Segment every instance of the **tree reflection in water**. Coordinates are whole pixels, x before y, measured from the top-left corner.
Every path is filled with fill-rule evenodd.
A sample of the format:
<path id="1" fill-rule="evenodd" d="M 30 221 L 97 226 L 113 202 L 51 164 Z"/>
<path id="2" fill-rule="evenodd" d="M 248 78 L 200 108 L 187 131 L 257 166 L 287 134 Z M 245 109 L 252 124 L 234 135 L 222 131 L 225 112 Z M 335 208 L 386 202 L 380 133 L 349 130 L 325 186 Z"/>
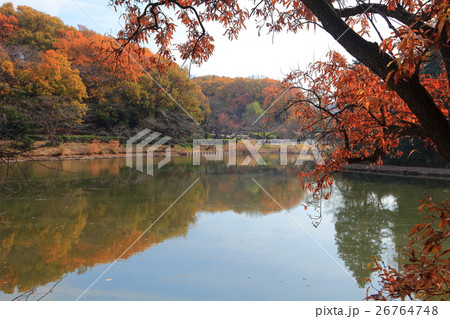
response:
<path id="1" fill-rule="evenodd" d="M 2 201 L 3 223 L 0 229 L 0 259 L 3 263 L 0 270 L 0 290 L 7 294 L 33 292 L 37 287 L 60 279 L 64 274 L 75 271 L 81 273 L 98 264 L 112 262 L 156 220 L 196 178 L 200 176 L 200 181 L 163 216 L 122 258 L 127 260 L 131 256 L 167 239 L 186 235 L 190 226 L 196 223 L 196 212 L 223 212 L 231 209 L 237 213 L 258 215 L 279 212 L 279 207 L 261 191 L 251 178 L 261 180 L 284 207 L 289 208 L 299 204 L 303 195 L 296 177 L 296 168 L 276 167 L 228 167 L 222 162 L 211 162 L 201 166 L 193 166 L 189 158 L 176 158 L 173 163 L 151 177 L 126 167 L 124 160 L 65 161 L 52 164 L 65 171 L 51 171 L 39 165 L 23 165 L 30 182 L 29 186 L 24 185 L 20 197 Z"/>
<path id="2" fill-rule="evenodd" d="M 122 258 L 126 259 L 168 239 L 186 236 L 190 227 L 195 226 L 197 212 L 212 213 L 230 211 L 240 214 L 259 216 L 280 212 L 279 206 L 254 183 L 252 178 L 258 181 L 286 210 L 302 206 L 309 198 L 301 189 L 296 174 L 300 167 L 278 166 L 275 159 L 269 166 L 228 166 L 223 162 L 210 162 L 194 167 L 190 158 L 179 157 L 151 177 L 126 167 L 124 159 L 55 162 L 48 164 L 65 171 L 49 171 L 46 167 L 24 162 L 23 167 L 30 181 L 30 186 L 18 180 L 11 183 L 21 184 L 22 192 L 14 198 L 1 200 L 0 249 L 0 290 L 6 294 L 36 293 L 36 288 L 60 280 L 64 275 L 75 271 L 80 274 L 99 264 L 111 263 L 157 219 L 194 180 L 200 177 L 199 182 L 164 215 Z M 446 197 L 442 190 L 449 189 L 449 182 L 358 174 L 344 174 L 337 177 L 331 201 L 335 227 L 335 242 L 339 256 L 356 279 L 366 278 L 371 274 L 365 267 L 373 254 L 396 263 L 403 262 L 397 251 L 404 247 L 411 225 L 420 221 L 417 211 L 417 201 L 428 196 Z"/>
<path id="3" fill-rule="evenodd" d="M 419 200 L 432 196 L 436 200 L 444 199 L 447 195 L 441 191 L 450 188 L 450 182 L 445 180 L 439 181 L 433 180 L 376 175 L 346 173 L 337 178 L 335 184 L 335 190 L 338 194 L 340 203 L 334 211 L 335 229 L 335 242 L 337 246 L 339 256 L 357 280 L 370 277 L 370 271 L 366 266 L 372 261 L 370 256 L 375 256 L 393 266 L 397 267 L 405 262 L 404 256 L 399 251 L 405 247 L 407 242 L 407 237 L 412 226 L 422 221 L 422 217 L 418 213 Z M 366 282 L 360 281 L 360 285 L 364 286 Z"/>

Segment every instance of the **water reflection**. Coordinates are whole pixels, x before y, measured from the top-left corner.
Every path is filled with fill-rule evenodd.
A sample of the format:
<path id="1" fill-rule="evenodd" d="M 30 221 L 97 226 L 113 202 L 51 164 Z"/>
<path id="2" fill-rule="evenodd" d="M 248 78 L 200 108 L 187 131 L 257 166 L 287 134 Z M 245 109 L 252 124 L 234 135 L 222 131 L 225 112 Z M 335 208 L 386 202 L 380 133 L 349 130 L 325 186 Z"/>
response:
<path id="1" fill-rule="evenodd" d="M 334 214 L 335 228 L 335 242 L 337 246 L 339 256 L 357 280 L 370 277 L 370 271 L 366 266 L 371 260 L 370 256 L 376 256 L 390 265 L 397 267 L 405 263 L 405 257 L 399 251 L 406 246 L 408 233 L 413 225 L 419 223 L 422 219 L 417 210 L 419 205 L 418 201 L 431 196 L 436 200 L 442 200 L 449 194 L 450 184 L 448 180 L 436 180 L 361 174 L 344 174 L 336 179 L 335 188 L 335 197 L 339 198 L 339 202 L 335 206 Z M 364 286 L 362 280 L 359 285 Z"/>
<path id="2" fill-rule="evenodd" d="M 161 215 L 196 178 L 200 176 L 200 181 L 163 216 L 123 257 L 125 259 L 169 238 L 186 235 L 190 226 L 196 223 L 196 213 L 200 211 L 217 212 L 232 210 L 237 213 L 261 215 L 279 212 L 279 207 L 258 188 L 251 178 L 259 179 L 284 207 L 290 208 L 299 204 L 303 195 L 293 168 L 269 167 L 236 167 L 229 169 L 223 162 L 212 162 L 202 166 L 192 166 L 188 158 L 177 158 L 174 162 L 152 177 L 126 167 L 123 160 L 68 161 L 48 164 L 59 170 L 49 171 L 46 166 L 23 164 L 30 183 L 18 197 L 0 202 L 5 222 L 0 229 L 0 259 L 2 263 L 0 271 L 0 290 L 11 295 L 17 287 L 18 293 L 57 280 L 64 274 L 77 270 L 79 274 L 98 264 L 112 262 Z"/>
<path id="3" fill-rule="evenodd" d="M 196 223 L 198 212 L 217 213 L 231 211 L 248 216 L 260 217 L 280 212 L 280 207 L 253 182 L 254 177 L 285 209 L 305 215 L 302 203 L 308 197 L 301 189 L 296 174 L 298 167 L 280 167 L 274 161 L 268 166 L 229 167 L 223 162 L 209 162 L 200 166 L 193 166 L 190 158 L 174 158 L 171 164 L 156 172 L 155 176 L 149 176 L 126 167 L 124 159 L 56 162 L 45 165 L 55 167 L 55 171 L 36 164 L 24 163 L 22 167 L 29 179 L 29 185 L 18 179 L 14 182 L 22 189 L 20 195 L 0 201 L 1 220 L 0 229 L 0 290 L 6 294 L 20 293 L 59 280 L 64 275 L 75 271 L 81 274 L 97 265 L 111 263 L 137 238 L 199 177 L 198 182 L 122 257 L 126 259 L 170 239 L 187 236 L 189 231 Z M 420 221 L 417 211 L 417 201 L 430 195 L 439 199 L 449 195 L 450 181 L 427 180 L 359 174 L 345 174 L 337 177 L 336 182 L 326 215 L 335 232 L 326 235 L 334 239 L 337 255 L 356 279 L 366 278 L 370 273 L 365 267 L 373 254 L 396 263 L 404 263 L 397 251 L 405 246 L 407 235 L 412 224 Z M 323 253 L 317 248 L 317 255 Z"/>

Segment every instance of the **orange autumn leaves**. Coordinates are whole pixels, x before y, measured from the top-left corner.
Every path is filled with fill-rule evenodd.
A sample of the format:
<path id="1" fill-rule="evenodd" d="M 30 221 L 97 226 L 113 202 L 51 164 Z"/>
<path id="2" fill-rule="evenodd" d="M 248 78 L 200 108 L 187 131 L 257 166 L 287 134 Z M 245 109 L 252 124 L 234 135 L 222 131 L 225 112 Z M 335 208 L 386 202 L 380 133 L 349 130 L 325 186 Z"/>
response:
<path id="1" fill-rule="evenodd" d="M 1 13 L 0 14 L 0 27 L 1 25 L 0 32 L 0 40 L 4 40 L 8 37 L 16 33 L 18 28 L 17 27 L 18 21 L 16 17 L 12 16 L 7 16 Z"/>
<path id="2" fill-rule="evenodd" d="M 71 64 L 65 54 L 54 50 L 49 50 L 42 53 L 41 62 L 36 70 L 36 75 L 34 76 L 35 84 L 35 90 L 37 94 L 61 95 L 80 102 L 86 97 L 86 89 L 79 75 L 79 71 L 71 68 Z"/>
<path id="3" fill-rule="evenodd" d="M 313 173 L 302 173 L 304 177 L 316 177 L 315 184 L 307 183 L 306 186 L 318 192 L 321 188 L 331 184 L 331 175 L 333 171 L 342 169 L 345 164 L 368 161 L 377 163 L 381 163 L 381 155 L 388 153 L 401 155 L 396 149 L 401 137 L 420 134 L 420 127 L 417 119 L 407 106 L 394 91 L 390 90 L 387 84 L 361 64 L 349 64 L 343 56 L 336 52 L 329 52 L 327 62 L 316 62 L 305 72 L 292 72 L 284 83 L 297 93 L 291 102 L 296 108 L 301 130 L 306 130 L 306 134 L 315 136 L 318 142 L 332 146 L 333 150 L 326 160 L 324 165 L 318 165 Z M 445 104 L 449 102 L 449 88 L 444 73 L 434 78 L 427 74 L 420 74 L 421 80 L 423 84 L 435 98 L 442 113 L 449 115 Z"/>
<path id="4" fill-rule="evenodd" d="M 219 1 L 212 3 L 197 0 L 187 1 L 172 1 L 150 2 L 143 0 L 110 0 L 110 4 L 116 8 L 125 7 L 126 11 L 124 15 L 125 25 L 118 35 L 118 39 L 123 46 L 119 51 L 144 43 L 148 43 L 151 38 L 159 49 L 157 53 L 169 62 L 176 60 L 171 50 L 176 49 L 180 53 L 182 60 L 189 60 L 195 64 L 200 64 L 208 60 L 214 50 L 213 38 L 203 24 L 207 21 L 220 22 L 225 28 L 224 35 L 231 39 L 235 39 L 240 31 L 246 27 L 244 23 L 248 18 L 250 14 L 235 1 Z M 176 28 L 184 28 L 186 32 L 186 38 L 184 42 L 179 42 L 172 45 Z M 200 12 L 194 8 L 205 4 L 204 11 Z M 173 12 L 174 16 L 167 14 L 169 10 Z"/>
<path id="5" fill-rule="evenodd" d="M 172 117 L 179 118 L 179 122 L 185 122 L 184 126 L 176 124 L 164 129 L 181 128 L 180 136 L 190 135 L 194 129 L 192 120 L 184 112 L 179 105 L 183 107 L 195 121 L 200 123 L 209 111 L 208 101 L 197 84 L 190 80 L 187 71 L 174 64 L 169 65 L 162 59 L 143 47 L 138 47 L 118 57 L 112 53 L 122 42 L 97 33 L 82 26 L 77 29 L 64 25 L 61 20 L 25 6 L 14 7 L 10 2 L 0 6 L 0 95 L 5 102 L 4 107 L 26 115 L 34 130 L 33 133 L 46 134 L 52 138 L 57 134 L 69 131 L 75 133 L 85 126 L 95 134 L 100 130 L 111 132 L 128 128 L 135 130 L 144 125 L 157 130 L 161 127 L 153 127 L 154 123 L 166 122 L 173 123 Z M 163 121 L 168 116 L 171 120 Z"/>
<path id="6" fill-rule="evenodd" d="M 367 290 L 367 295 L 366 299 L 377 300 L 413 299 L 436 300 L 448 300 L 450 293 L 448 289 L 450 282 L 450 264 L 447 256 L 449 251 L 446 244 L 450 231 L 450 197 L 438 203 L 432 203 L 430 198 L 422 203 L 418 211 L 424 215 L 424 222 L 413 227 L 410 232 L 408 245 L 403 251 L 404 255 L 408 257 L 410 263 L 403 265 L 402 273 L 391 267 L 387 267 L 373 256 L 373 262 L 368 267 L 372 267 L 372 271 L 376 271 L 381 279 L 381 288 L 377 289 L 376 293 L 370 294 L 370 286 Z M 368 278 L 366 281 L 372 281 Z"/>
<path id="7" fill-rule="evenodd" d="M 450 2 L 446 0 L 384 0 L 379 2 L 361 1 L 352 4 L 345 0 L 255 1 L 245 6 L 240 6 L 237 1 L 204 2 L 195 0 L 150 2 L 143 0 L 111 0 L 113 7 L 125 9 L 126 26 L 119 34 L 119 38 L 126 45 L 155 40 L 162 56 L 170 60 L 175 59 L 170 47 L 181 48 L 182 58 L 198 64 L 208 60 L 214 48 L 212 40 L 204 23 L 217 22 L 223 26 L 225 35 L 232 39 L 236 38 L 249 19 L 256 18 L 258 31 L 297 33 L 300 29 L 319 26 L 329 33 L 349 52 L 372 70 L 357 66 L 345 71 L 350 65 L 340 65 L 336 75 L 326 71 L 322 76 L 331 76 L 329 80 L 321 80 L 326 93 L 318 92 L 321 99 L 327 99 L 330 91 L 336 89 L 342 104 L 349 106 L 337 116 L 331 116 L 327 100 L 323 100 L 321 125 L 328 123 L 328 117 L 347 119 L 340 121 L 336 132 L 328 135 L 345 141 L 347 147 L 337 149 L 336 160 L 369 160 L 375 163 L 380 155 L 395 147 L 398 137 L 422 127 L 422 135 L 432 140 L 441 154 L 448 159 L 450 155 L 450 148 L 445 103 L 448 93 L 450 46 Z M 432 52 L 438 57 L 442 54 L 447 73 L 434 80 L 420 75 L 422 64 L 429 61 Z M 186 27 L 186 42 L 182 44 L 176 43 L 177 22 Z M 328 63 L 327 68 L 337 61 L 335 55 Z M 169 19 L 166 13 L 170 11 L 174 14 Z M 350 80 L 337 79 L 339 75 Z M 312 71 L 309 77 L 315 77 Z M 306 98 L 315 98 L 306 94 Z"/>

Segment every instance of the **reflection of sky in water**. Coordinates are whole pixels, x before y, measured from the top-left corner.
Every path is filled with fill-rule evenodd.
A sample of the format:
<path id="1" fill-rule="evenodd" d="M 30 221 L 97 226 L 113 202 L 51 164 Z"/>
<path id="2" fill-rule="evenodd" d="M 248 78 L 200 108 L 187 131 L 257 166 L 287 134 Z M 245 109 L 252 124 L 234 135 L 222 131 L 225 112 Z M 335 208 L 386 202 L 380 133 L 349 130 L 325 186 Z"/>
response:
<path id="1" fill-rule="evenodd" d="M 397 198 L 395 196 L 391 195 L 388 195 L 381 198 L 382 205 L 384 209 L 387 209 L 393 212 L 396 212 L 398 208 L 397 202 Z"/>
<path id="2" fill-rule="evenodd" d="M 201 168 L 200 182 L 149 232 L 153 237 L 141 239 L 150 241 L 124 260 L 117 262 L 84 296 L 89 300 L 362 300 L 366 291 L 354 281 L 371 275 L 366 268 L 371 255 L 377 255 L 388 264 L 396 267 L 401 263 L 397 251 L 404 246 L 410 227 L 421 219 L 416 215 L 417 201 L 432 193 L 444 193 L 446 189 L 439 182 L 411 183 L 396 179 L 361 175 L 337 178 L 330 200 L 317 203 L 306 211 L 302 204 L 308 201 L 308 195 L 298 190 L 298 179 L 275 172 L 252 168 L 232 174 L 222 170 L 218 162 Z M 56 215 L 43 215 L 41 219 L 53 220 L 57 215 L 56 225 L 78 233 L 68 240 L 73 249 L 88 252 L 89 256 L 69 255 L 73 258 L 82 258 L 94 266 L 82 266 L 80 271 L 71 271 L 45 300 L 74 300 L 103 272 L 125 247 L 115 251 L 113 256 L 104 255 L 109 243 L 121 244 L 121 237 L 107 237 L 106 242 L 95 238 L 96 233 L 108 234 L 108 230 L 138 224 L 142 230 L 154 219 L 147 211 L 163 211 L 172 201 L 167 195 L 175 197 L 185 189 L 177 184 L 189 183 L 192 176 L 184 177 L 179 172 L 169 175 L 176 165 L 152 178 L 146 177 L 130 186 L 128 181 L 135 181 L 139 174 L 131 170 L 121 171 L 116 161 L 109 161 L 107 165 L 91 162 L 90 171 L 76 197 L 69 199 L 54 197 L 62 194 L 57 187 L 55 193 L 43 194 L 48 201 L 20 200 L 12 206 L 21 214 L 31 209 L 51 207 Z M 286 208 L 289 214 L 343 267 L 355 278 L 350 277 L 322 250 L 251 181 L 253 177 Z M 120 179 L 108 180 L 110 176 L 121 176 L 130 171 L 135 175 L 125 176 L 125 186 L 120 184 Z M 319 227 L 315 228 L 310 217 L 316 217 L 321 213 L 323 218 Z M 77 180 L 73 179 L 62 185 L 70 192 Z M 51 256 L 58 256 L 59 251 L 49 242 L 40 243 L 55 250 Z M 12 295 L 0 295 L 4 301 L 18 295 L 17 287 Z M 61 252 L 59 263 L 72 261 Z M 156 201 L 149 201 L 149 196 L 160 190 Z M 47 291 L 55 283 L 48 283 L 39 291 Z M 47 225 L 41 220 L 35 220 L 39 228 Z M 82 218 L 85 211 L 90 211 L 85 222 Z M 71 218 L 78 217 L 79 227 Z M 83 171 L 83 166 L 75 162 L 79 170 Z M 35 264 L 31 263 L 25 267 L 33 269 Z M 60 241 L 63 249 L 68 242 Z M 72 217 L 66 211 L 70 205 Z M 38 232 L 35 240 L 42 240 Z"/>
<path id="3" fill-rule="evenodd" d="M 127 260 L 118 262 L 86 295 L 86 300 L 126 300 L 130 299 L 171 300 L 309 300 L 362 299 L 362 291 L 356 287 L 354 280 L 350 278 L 327 256 L 284 214 L 275 214 L 256 218 L 227 211 L 222 213 L 199 213 L 197 222 L 185 238 L 177 238 L 168 240 Z M 100 265 L 90 270 L 81 276 L 72 275 L 67 289 L 60 287 L 48 299 L 75 299 L 108 265 Z M 336 258 L 332 235 L 333 225 L 327 222 L 319 229 L 312 228 L 302 209 L 292 209 L 290 213 Z M 346 293 L 337 294 L 338 289 L 345 289 Z"/>
<path id="4" fill-rule="evenodd" d="M 369 201 L 376 205 L 381 209 L 388 210 L 392 212 L 396 212 L 398 208 L 397 202 L 397 198 L 393 195 L 389 194 L 382 197 L 380 197 L 376 194 L 372 193 L 368 196 Z"/>
<path id="5" fill-rule="evenodd" d="M 381 233 L 383 252 L 380 258 L 387 266 L 390 266 L 398 269 L 398 263 L 396 259 L 397 255 L 397 249 L 394 241 L 393 240 L 395 235 L 394 234 L 392 230 L 395 226 L 391 223 L 390 222 L 388 228 L 383 229 Z"/>

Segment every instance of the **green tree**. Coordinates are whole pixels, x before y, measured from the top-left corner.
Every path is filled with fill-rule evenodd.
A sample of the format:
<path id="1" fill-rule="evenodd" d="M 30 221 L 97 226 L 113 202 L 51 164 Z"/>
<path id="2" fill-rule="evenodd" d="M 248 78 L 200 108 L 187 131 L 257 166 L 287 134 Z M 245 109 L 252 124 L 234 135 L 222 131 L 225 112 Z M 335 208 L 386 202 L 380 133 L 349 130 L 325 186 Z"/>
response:
<path id="1" fill-rule="evenodd" d="M 245 114 L 248 115 L 260 115 L 264 112 L 262 111 L 260 104 L 256 101 L 246 105 L 246 110 Z"/>

